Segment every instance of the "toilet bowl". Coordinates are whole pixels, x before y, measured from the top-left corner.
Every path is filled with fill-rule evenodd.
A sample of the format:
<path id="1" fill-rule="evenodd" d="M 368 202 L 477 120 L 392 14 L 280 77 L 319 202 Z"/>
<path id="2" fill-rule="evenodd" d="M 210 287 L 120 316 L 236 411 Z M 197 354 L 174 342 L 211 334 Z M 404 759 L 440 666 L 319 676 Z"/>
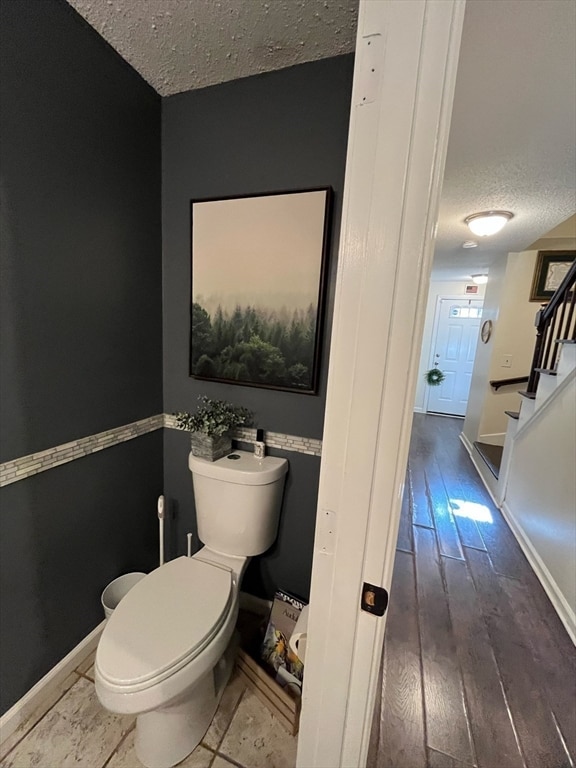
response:
<path id="1" fill-rule="evenodd" d="M 190 456 L 189 465 L 193 475 L 199 535 L 205 546 L 192 557 L 179 557 L 154 570 L 131 589 L 108 620 L 98 645 L 95 664 L 96 693 L 103 706 L 114 713 L 137 715 L 135 748 L 138 759 L 148 768 L 169 768 L 182 760 L 197 746 L 210 724 L 234 664 L 240 582 L 250 558 L 267 550 L 276 538 L 284 478 L 287 470 L 287 460 L 268 457 L 256 461 L 252 454 L 238 452 L 214 463 Z"/>
<path id="2" fill-rule="evenodd" d="M 137 715 L 136 754 L 146 768 L 167 768 L 179 762 L 195 748 L 209 726 L 233 666 L 235 650 L 234 631 L 238 613 L 238 586 L 249 558 L 223 556 L 203 548 L 192 558 L 180 557 L 155 570 L 132 589 L 110 618 L 97 649 L 95 665 L 95 681 L 98 698 L 105 708 L 116 713 Z"/>

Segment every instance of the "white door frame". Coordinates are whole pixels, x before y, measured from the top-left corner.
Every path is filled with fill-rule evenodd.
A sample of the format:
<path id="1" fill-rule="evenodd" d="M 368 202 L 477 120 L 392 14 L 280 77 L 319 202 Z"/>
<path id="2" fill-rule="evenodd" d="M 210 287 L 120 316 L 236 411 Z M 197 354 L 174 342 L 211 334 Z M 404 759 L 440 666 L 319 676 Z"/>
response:
<path id="1" fill-rule="evenodd" d="M 434 317 L 431 336 L 429 355 L 429 366 L 431 369 L 434 365 L 434 350 L 436 346 L 437 336 L 439 327 L 440 319 L 441 302 L 444 300 L 461 302 L 465 300 L 472 301 L 477 301 L 484 302 L 484 297 L 480 296 L 464 294 L 458 295 L 438 295 L 436 301 Z M 427 386 L 424 402 L 424 413 L 428 412 L 429 397 L 431 388 Z"/>
<path id="2" fill-rule="evenodd" d="M 362 582 L 390 588 L 411 425 L 413 405 L 438 206 L 446 153 L 464 11 L 464 0 L 360 0 L 360 7 L 328 387 L 314 551 L 305 680 L 297 762 L 298 768 L 360 768 L 366 762 L 385 620 L 359 610 Z"/>

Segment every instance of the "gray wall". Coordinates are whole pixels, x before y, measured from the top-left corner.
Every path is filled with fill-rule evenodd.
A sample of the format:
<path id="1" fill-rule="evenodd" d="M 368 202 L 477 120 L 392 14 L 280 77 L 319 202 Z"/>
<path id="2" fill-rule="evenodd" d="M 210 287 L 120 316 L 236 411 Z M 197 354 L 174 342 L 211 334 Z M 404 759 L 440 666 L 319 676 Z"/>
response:
<path id="1" fill-rule="evenodd" d="M 302 65 L 164 99 L 162 104 L 163 194 L 164 360 L 164 411 L 194 410 L 200 393 L 248 406 L 255 414 L 258 426 L 271 431 L 321 438 L 324 416 L 330 321 L 332 313 L 353 67 L 352 55 Z M 190 199 L 303 189 L 330 185 L 334 191 L 329 283 L 321 361 L 319 394 L 315 396 L 194 380 L 188 376 L 190 291 Z M 277 586 L 308 596 L 319 467 L 319 459 L 287 452 L 290 468 L 279 538 L 273 550 L 250 565 L 243 587 L 256 594 L 271 596 Z M 190 473 L 187 469 L 187 436 L 165 430 L 165 491 L 174 514 L 169 531 L 172 554 L 184 552 L 186 531 L 195 529 Z"/>
<path id="2" fill-rule="evenodd" d="M 1 3 L 1 270 L 1 458 L 2 462 L 158 413 L 162 411 L 160 181 L 160 99 L 63 0 L 12 0 Z M 4 712 L 101 620 L 99 593 L 109 580 L 128 569 L 150 569 L 156 562 L 156 499 L 162 488 L 162 436 L 156 433 L 95 454 L 2 489 L 0 517 L 1 707 Z"/>

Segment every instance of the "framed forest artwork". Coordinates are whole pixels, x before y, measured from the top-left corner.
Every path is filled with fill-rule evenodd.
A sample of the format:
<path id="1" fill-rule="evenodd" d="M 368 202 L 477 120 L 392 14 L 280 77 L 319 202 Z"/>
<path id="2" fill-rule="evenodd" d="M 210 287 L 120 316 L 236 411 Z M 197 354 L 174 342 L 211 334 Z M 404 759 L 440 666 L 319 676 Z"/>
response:
<path id="1" fill-rule="evenodd" d="M 191 255 L 192 259 L 190 373 L 194 378 L 313 394 L 317 391 L 318 369 L 326 276 L 331 195 L 330 187 L 310 190 L 195 201 L 191 202 Z"/>

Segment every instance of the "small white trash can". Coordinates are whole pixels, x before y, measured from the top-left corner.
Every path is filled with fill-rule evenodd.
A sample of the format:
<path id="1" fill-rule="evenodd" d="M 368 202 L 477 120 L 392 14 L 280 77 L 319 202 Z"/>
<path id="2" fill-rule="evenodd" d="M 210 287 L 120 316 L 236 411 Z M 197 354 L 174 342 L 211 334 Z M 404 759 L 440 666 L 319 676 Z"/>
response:
<path id="1" fill-rule="evenodd" d="M 106 618 L 109 618 L 121 600 L 130 590 L 138 582 L 148 574 L 141 572 L 133 572 L 122 575 L 111 582 L 103 591 L 101 597 L 101 601 Z"/>

